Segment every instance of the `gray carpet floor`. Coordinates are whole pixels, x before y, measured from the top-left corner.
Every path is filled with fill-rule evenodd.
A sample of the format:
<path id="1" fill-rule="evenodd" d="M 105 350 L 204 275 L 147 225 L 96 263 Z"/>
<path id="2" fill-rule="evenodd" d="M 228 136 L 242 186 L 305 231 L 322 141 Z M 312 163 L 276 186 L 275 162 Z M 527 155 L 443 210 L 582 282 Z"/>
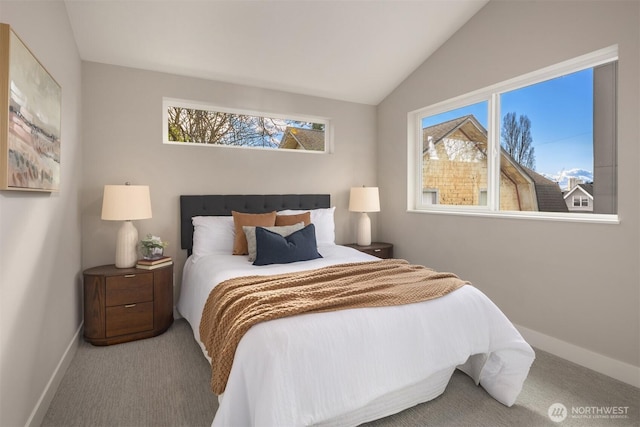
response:
<path id="1" fill-rule="evenodd" d="M 186 320 L 177 320 L 166 333 L 155 338 L 106 347 L 96 347 L 82 342 L 57 391 L 41 426 L 128 426 L 210 426 L 218 404 L 209 387 L 210 368 L 194 338 Z M 513 407 L 507 408 L 496 401 L 464 374 L 455 372 L 444 394 L 437 398 L 394 415 L 368 424 L 375 427 L 408 426 L 595 426 L 640 426 L 640 390 L 536 349 L 537 356 L 521 394 Z M 568 416 L 564 421 L 556 423 L 548 415 L 549 407 L 559 402 L 567 408 Z M 614 418 L 603 413 L 615 406 L 620 414 Z M 587 416 L 586 411 L 601 413 Z M 572 415 L 573 410 L 582 413 Z"/>

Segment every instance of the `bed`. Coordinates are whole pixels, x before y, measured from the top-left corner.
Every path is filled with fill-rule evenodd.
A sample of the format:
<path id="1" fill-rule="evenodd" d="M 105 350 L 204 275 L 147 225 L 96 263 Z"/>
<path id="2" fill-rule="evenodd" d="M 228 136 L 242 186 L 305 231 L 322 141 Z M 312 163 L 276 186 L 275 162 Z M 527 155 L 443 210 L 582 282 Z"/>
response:
<path id="1" fill-rule="evenodd" d="M 320 425 L 353 426 L 390 415 L 435 398 L 443 393 L 451 376 L 456 369 L 463 371 L 497 400 L 507 406 L 513 406 L 536 355 L 503 313 L 477 288 L 467 285 L 439 298 L 406 305 L 350 309 L 292 316 L 260 323 L 250 328 L 238 344 L 224 392 L 219 397 L 219 405 L 212 426 L 269 426 Z M 211 362 L 200 336 L 200 324 L 205 303 L 212 289 L 220 283 L 239 276 L 264 276 L 317 269 L 344 263 L 369 263 L 378 259 L 351 248 L 335 244 L 333 221 L 334 212 L 328 195 L 229 195 L 181 196 L 181 245 L 188 253 L 177 310 L 190 324 L 205 356 Z M 251 213 L 277 212 L 287 214 L 309 211 L 316 231 L 318 258 L 305 261 L 257 266 L 248 261 L 248 257 L 230 254 L 235 232 L 230 217 L 232 211 Z"/>

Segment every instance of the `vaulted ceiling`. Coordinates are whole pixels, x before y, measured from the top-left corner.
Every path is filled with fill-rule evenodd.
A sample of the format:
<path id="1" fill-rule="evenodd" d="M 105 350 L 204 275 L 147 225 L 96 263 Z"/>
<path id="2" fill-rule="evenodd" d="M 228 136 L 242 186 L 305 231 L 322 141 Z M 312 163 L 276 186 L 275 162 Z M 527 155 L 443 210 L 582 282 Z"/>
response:
<path id="1" fill-rule="evenodd" d="M 175 0 L 171 1 L 151 0 L 102 1 L 98 0 L 65 0 L 68 14 L 82 60 L 157 71 L 374 105 L 380 102 L 489 1 L 487 0 L 413 0 L 405 1 L 383 0 L 291 0 L 287 1 L 265 0 Z"/>

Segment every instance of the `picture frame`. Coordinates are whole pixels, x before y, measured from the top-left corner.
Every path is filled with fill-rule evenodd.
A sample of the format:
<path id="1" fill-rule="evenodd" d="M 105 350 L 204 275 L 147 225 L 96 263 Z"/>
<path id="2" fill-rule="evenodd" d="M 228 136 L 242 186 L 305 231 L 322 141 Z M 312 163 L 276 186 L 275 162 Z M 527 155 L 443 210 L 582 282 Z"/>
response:
<path id="1" fill-rule="evenodd" d="M 62 91 L 61 87 L 8 24 L 0 24 L 0 190 L 8 190 L 58 192 L 60 187 L 60 168 Z"/>

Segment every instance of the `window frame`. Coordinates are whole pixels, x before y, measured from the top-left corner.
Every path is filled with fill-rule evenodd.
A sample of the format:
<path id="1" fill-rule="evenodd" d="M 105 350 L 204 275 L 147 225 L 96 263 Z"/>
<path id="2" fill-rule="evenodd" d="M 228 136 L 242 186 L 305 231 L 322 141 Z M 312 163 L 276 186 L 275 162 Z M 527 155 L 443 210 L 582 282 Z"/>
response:
<path id="1" fill-rule="evenodd" d="M 573 198 L 573 207 L 589 207 L 589 197 L 584 195 L 574 195 Z M 575 203 L 577 202 L 578 204 Z"/>
<path id="2" fill-rule="evenodd" d="M 424 201 L 423 202 L 423 204 L 428 205 L 435 205 L 439 204 L 439 191 L 438 189 L 430 188 L 425 188 L 427 189 L 423 189 L 422 193 L 423 201 L 424 199 L 424 194 L 428 194 L 432 195 L 432 199 L 435 199 L 435 202 L 429 203 L 424 203 Z"/>
<path id="3" fill-rule="evenodd" d="M 482 216 L 507 218 L 619 224 L 619 214 L 587 214 L 574 212 L 500 211 L 499 206 L 500 146 L 500 96 L 505 93 L 583 70 L 618 61 L 618 45 L 613 45 L 608 47 L 498 83 L 487 87 L 409 112 L 407 116 L 407 151 L 408 155 L 407 168 L 407 212 Z M 487 205 L 472 206 L 466 205 L 427 205 L 421 202 L 422 185 L 422 118 L 475 104 L 480 102 L 488 102 L 487 139 L 488 152 L 487 156 L 488 180 Z"/>
<path id="4" fill-rule="evenodd" d="M 225 107 L 205 102 L 167 97 L 162 97 L 162 140 L 163 144 L 184 146 L 228 148 L 242 149 L 261 150 L 277 152 L 292 152 L 312 154 L 329 154 L 333 152 L 333 128 L 331 118 L 310 115 L 290 114 L 286 114 Z M 264 117 L 287 120 L 292 120 L 323 124 L 325 127 L 324 134 L 325 132 L 324 150 L 304 150 L 284 148 L 233 145 L 170 141 L 168 129 L 168 106 L 190 109 L 195 109 L 233 114 Z"/>
<path id="5" fill-rule="evenodd" d="M 480 189 L 479 190 L 479 204 L 477 205 L 481 206 L 485 206 L 488 205 L 488 189 L 486 188 L 482 188 Z M 483 200 L 487 202 L 486 204 L 481 202 L 483 201 Z"/>

